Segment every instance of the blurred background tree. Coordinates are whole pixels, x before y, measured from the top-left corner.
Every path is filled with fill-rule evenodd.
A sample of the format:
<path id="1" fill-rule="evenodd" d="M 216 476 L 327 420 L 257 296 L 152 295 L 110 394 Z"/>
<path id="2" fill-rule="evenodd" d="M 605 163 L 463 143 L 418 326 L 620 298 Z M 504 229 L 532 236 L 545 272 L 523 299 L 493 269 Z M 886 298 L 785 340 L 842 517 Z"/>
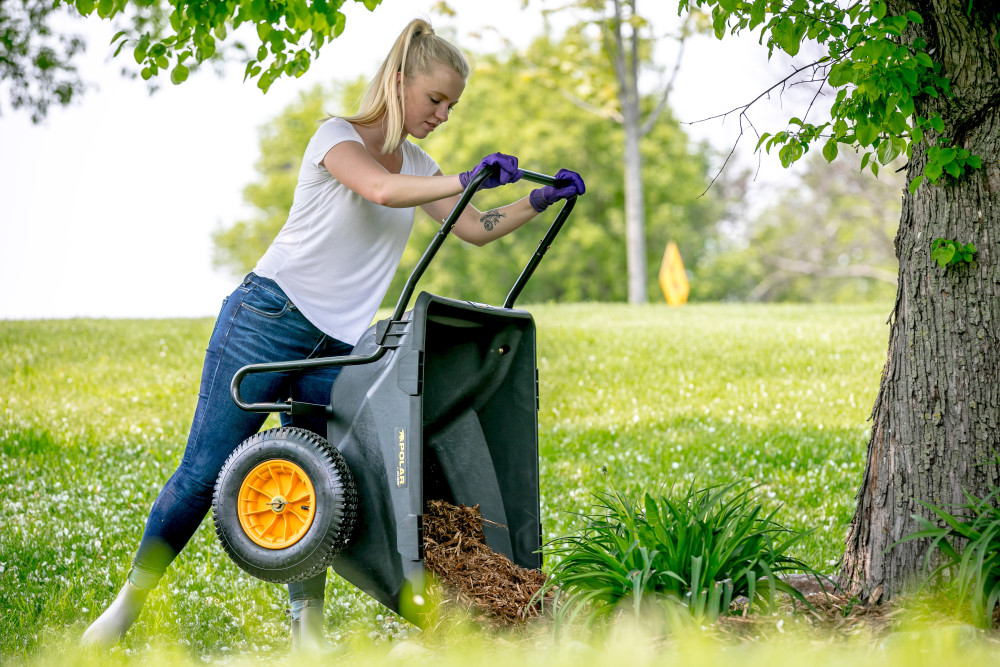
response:
<path id="1" fill-rule="evenodd" d="M 860 155 L 845 152 L 837 162 L 829 163 L 817 152 L 807 158 L 806 170 L 773 203 L 740 225 L 727 227 L 728 233 L 712 240 L 694 272 L 698 299 L 712 300 L 857 302 L 893 299 L 896 289 L 897 262 L 893 245 L 901 209 L 904 176 L 893 168 L 883 170 L 877 180 L 860 170 Z"/>
<path id="2" fill-rule="evenodd" d="M 549 87 L 579 106 L 621 129 L 622 148 L 619 158 L 623 162 L 627 297 L 629 303 L 646 303 L 649 293 L 648 246 L 653 240 L 647 227 L 648 211 L 645 193 L 646 157 L 642 142 L 656 127 L 664 111 L 668 109 L 676 78 L 683 60 L 686 41 L 696 32 L 706 32 L 710 24 L 707 15 L 697 11 L 685 13 L 675 31 L 659 32 L 652 22 L 638 12 L 636 0 L 572 0 L 542 13 L 570 13 L 577 22 L 562 41 L 563 48 L 548 54 L 551 76 L 547 77 Z M 673 42 L 675 56 L 668 74 L 654 63 L 653 55 L 658 45 Z M 577 67 L 580 53 L 587 53 L 588 67 Z M 652 75 L 659 75 L 660 81 L 653 87 L 647 83 Z M 646 78 L 646 84 L 640 88 L 640 78 Z"/>

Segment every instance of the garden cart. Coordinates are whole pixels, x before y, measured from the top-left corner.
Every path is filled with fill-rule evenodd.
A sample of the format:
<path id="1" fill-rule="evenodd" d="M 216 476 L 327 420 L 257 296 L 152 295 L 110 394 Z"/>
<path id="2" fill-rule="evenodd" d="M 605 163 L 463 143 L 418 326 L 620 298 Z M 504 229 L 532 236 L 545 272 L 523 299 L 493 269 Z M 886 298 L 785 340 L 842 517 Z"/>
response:
<path id="1" fill-rule="evenodd" d="M 576 198 L 567 199 L 500 308 L 421 292 L 410 312 L 404 312 L 417 283 L 478 187 L 493 172 L 486 168 L 474 177 L 408 278 L 391 317 L 370 327 L 349 356 L 244 366 L 232 379 L 232 399 L 245 411 L 319 415 L 327 420 L 326 438 L 296 427 L 263 431 L 243 442 L 228 459 L 218 477 L 212 506 L 216 531 L 226 553 L 245 571 L 266 581 L 285 583 L 309 578 L 331 566 L 338 574 L 387 607 L 418 624 L 425 609 L 422 518 L 427 501 L 438 500 L 479 507 L 489 547 L 523 568 L 541 568 L 541 536 L 537 431 L 538 391 L 534 321 L 528 312 L 514 308 L 514 303 L 572 210 Z M 252 373 L 299 372 L 326 366 L 342 366 L 327 406 L 296 402 L 246 403 L 240 394 L 241 380 Z M 524 179 L 544 185 L 556 184 L 553 177 L 525 170 Z"/>

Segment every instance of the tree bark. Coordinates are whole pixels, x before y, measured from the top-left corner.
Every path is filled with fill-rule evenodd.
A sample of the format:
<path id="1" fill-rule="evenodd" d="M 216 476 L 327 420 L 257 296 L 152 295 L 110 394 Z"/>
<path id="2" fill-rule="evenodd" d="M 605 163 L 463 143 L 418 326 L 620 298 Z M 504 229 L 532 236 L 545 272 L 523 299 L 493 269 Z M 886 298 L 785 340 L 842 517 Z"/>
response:
<path id="1" fill-rule="evenodd" d="M 982 168 L 957 180 L 944 174 L 936 186 L 925 182 L 912 194 L 905 190 L 900 227 L 894 244 L 899 262 L 897 299 L 890 320 L 888 352 L 873 410 L 867 461 L 854 515 L 849 528 L 841 573 L 853 593 L 872 601 L 904 593 L 921 575 L 927 541 L 896 542 L 919 529 L 911 515 L 932 516 L 923 503 L 955 511 L 955 505 L 967 502 L 964 492 L 980 498 L 1000 483 L 997 457 L 1000 452 L 1000 163 L 1000 50 L 995 41 L 998 29 L 996 11 L 975 6 L 967 15 L 967 0 L 889 0 L 889 13 L 897 16 L 914 9 L 924 18 L 924 24 L 912 24 L 903 41 L 923 36 L 933 57 L 941 62 L 952 85 L 953 98 L 924 96 L 917 101 L 915 114 L 926 118 L 940 112 L 946 124 L 942 136 L 982 158 Z M 976 245 L 975 261 L 941 268 L 931 258 L 931 243 L 939 237 Z M 926 144 L 915 147 L 908 169 L 908 181 L 921 174 L 926 162 Z"/>
<path id="2" fill-rule="evenodd" d="M 619 99 L 622 111 L 622 122 L 625 136 L 624 153 L 624 174 L 627 282 L 627 297 L 630 304 L 638 304 L 647 302 L 647 272 L 644 193 L 642 175 L 642 159 L 640 150 L 641 128 L 641 114 L 638 88 L 639 38 L 633 25 L 629 40 L 623 36 L 623 29 L 626 19 L 621 0 L 613 0 L 614 13 L 611 19 L 614 43 L 611 50 L 619 86 Z M 630 11 L 630 16 L 635 16 L 635 0 L 624 0 Z"/>
<path id="3" fill-rule="evenodd" d="M 624 182 L 628 276 L 628 302 L 632 304 L 646 303 L 648 299 L 644 193 L 642 174 L 642 162 L 640 150 L 639 115 L 637 94 L 634 100 L 629 104 L 630 108 L 623 106 L 625 142 Z"/>

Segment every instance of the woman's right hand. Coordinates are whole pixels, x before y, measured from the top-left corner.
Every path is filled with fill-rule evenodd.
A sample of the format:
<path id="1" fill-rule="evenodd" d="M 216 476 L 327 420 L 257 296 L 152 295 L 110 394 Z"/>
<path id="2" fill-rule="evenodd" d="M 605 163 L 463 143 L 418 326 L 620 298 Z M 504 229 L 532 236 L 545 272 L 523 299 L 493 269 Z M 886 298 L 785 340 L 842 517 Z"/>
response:
<path id="1" fill-rule="evenodd" d="M 491 165 L 499 165 L 499 170 L 498 174 L 487 177 L 479 189 L 488 189 L 515 182 L 523 176 L 523 172 L 518 167 L 517 157 L 497 152 L 485 157 L 473 170 L 459 174 L 460 182 L 463 188 L 467 187 L 470 181 L 483 169 Z"/>

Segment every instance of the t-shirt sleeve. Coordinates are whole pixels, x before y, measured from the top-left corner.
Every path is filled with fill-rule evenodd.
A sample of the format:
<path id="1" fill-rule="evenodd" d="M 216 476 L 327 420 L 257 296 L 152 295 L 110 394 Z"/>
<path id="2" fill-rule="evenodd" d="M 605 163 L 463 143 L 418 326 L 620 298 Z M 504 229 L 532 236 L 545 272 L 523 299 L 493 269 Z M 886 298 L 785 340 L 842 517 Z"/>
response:
<path id="1" fill-rule="evenodd" d="M 323 123 L 314 135 L 307 148 L 305 159 L 307 163 L 316 167 L 321 167 L 324 158 L 331 148 L 344 141 L 354 141 L 363 144 L 363 141 L 351 124 L 342 119 L 334 118 Z"/>
<path id="2" fill-rule="evenodd" d="M 418 146 L 410 142 L 405 142 L 410 154 L 407 158 L 412 159 L 413 163 L 412 173 L 416 175 L 425 176 L 433 176 L 441 169 L 435 160 Z"/>

